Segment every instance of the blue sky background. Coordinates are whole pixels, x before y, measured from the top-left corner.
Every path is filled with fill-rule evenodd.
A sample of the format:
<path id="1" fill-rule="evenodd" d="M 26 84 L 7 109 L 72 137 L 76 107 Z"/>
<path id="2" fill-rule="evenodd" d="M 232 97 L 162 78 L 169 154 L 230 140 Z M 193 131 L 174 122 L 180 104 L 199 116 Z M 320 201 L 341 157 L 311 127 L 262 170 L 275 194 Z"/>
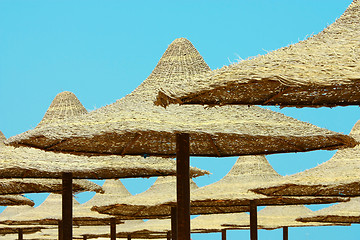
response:
<path id="1" fill-rule="evenodd" d="M 111 103 L 131 92 L 149 75 L 168 46 L 175 38 L 186 37 L 193 43 L 208 64 L 213 69 L 295 43 L 319 32 L 341 15 L 351 2 L 350 0 L 293 0 L 185 1 L 106 1 L 80 0 L 74 1 L 62 0 L 0 0 L 0 130 L 8 137 L 18 134 L 36 126 L 40 121 L 56 94 L 65 90 L 74 92 L 82 103 L 89 111 Z M 272 109 L 313 124 L 347 134 L 360 116 L 359 107 L 349 107 L 310 109 L 299 109 L 291 108 L 281 109 L 273 107 Z M 316 151 L 311 153 L 280 154 L 267 157 L 277 172 L 283 175 L 292 174 L 315 166 L 329 159 L 335 153 L 330 151 Z M 358 239 L 360 228 L 354 225 L 350 227 L 326 227 L 289 229 L 290 239 Z M 200 187 L 221 179 L 230 169 L 237 158 L 192 158 L 192 165 L 210 170 L 214 174 L 194 180 Z M 154 182 L 154 178 L 149 179 L 132 179 L 122 181 L 132 194 L 144 191 Z M 258 239 L 281 239 L 281 230 L 260 231 Z M 247 239 L 249 235 L 248 231 L 229 231 L 228 239 Z M 194 234 L 191 239 L 220 239 L 220 234 Z M 29 197 L 35 200 L 38 206 L 47 194 L 30 194 Z M 93 194 L 86 193 L 78 195 L 79 202 L 86 202 Z M 319 209 L 317 205 L 311 209 Z"/>

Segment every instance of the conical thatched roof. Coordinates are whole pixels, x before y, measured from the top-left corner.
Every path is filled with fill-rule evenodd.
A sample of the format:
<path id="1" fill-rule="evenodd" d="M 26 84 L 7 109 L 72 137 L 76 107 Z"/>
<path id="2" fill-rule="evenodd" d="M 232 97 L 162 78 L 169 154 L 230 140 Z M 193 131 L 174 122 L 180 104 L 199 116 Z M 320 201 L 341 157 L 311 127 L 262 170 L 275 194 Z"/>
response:
<path id="1" fill-rule="evenodd" d="M 127 155 L 175 155 L 175 133 L 189 133 L 191 141 L 190 148 L 190 154 L 200 156 L 234 156 L 252 154 L 267 154 L 281 152 L 307 151 L 324 148 L 331 149 L 346 146 L 354 146 L 355 142 L 349 137 L 302 122 L 275 112 L 254 106 L 233 106 L 205 109 L 201 106 L 181 106 L 173 105 L 166 109 L 153 105 L 153 100 L 161 86 L 171 79 L 175 81 L 172 85 L 176 88 L 193 76 L 201 74 L 209 69 L 199 54 L 189 41 L 185 39 L 177 39 L 169 47 L 153 72 L 134 92 L 112 104 L 101 108 L 87 114 L 64 121 L 60 121 L 33 129 L 9 139 L 8 143 L 18 146 L 29 146 L 54 151 L 94 154 L 95 153 Z"/>
<path id="2" fill-rule="evenodd" d="M 46 124 L 52 123 L 65 120 L 69 118 L 69 117 L 81 115 L 87 113 L 87 110 L 85 108 L 78 99 L 73 93 L 68 91 L 64 91 L 56 95 L 56 96 L 49 107 L 40 123 L 37 125 L 40 126 Z"/>
<path id="3" fill-rule="evenodd" d="M 336 204 L 332 206 L 314 212 L 310 215 L 306 216 L 301 216 L 296 220 L 306 222 L 317 222 L 340 223 L 360 223 L 360 198 L 358 197 L 356 198 L 352 198 L 349 202 Z"/>
<path id="4" fill-rule="evenodd" d="M 163 90 L 159 95 L 156 103 L 165 106 L 170 103 L 207 104 L 245 104 L 307 107 L 360 105 L 360 66 L 358 62 L 360 54 L 360 37 L 358 33 L 360 29 L 360 0 L 354 0 L 342 16 L 331 25 L 326 28 L 320 33 L 296 44 L 285 47 L 267 54 L 246 60 L 212 72 L 200 77 L 191 79 L 183 83 L 178 83 L 175 88 L 170 80 L 167 85 L 163 86 Z"/>
<path id="5" fill-rule="evenodd" d="M 240 206 L 249 206 L 252 200 L 256 202 L 256 205 L 279 205 L 302 204 L 316 204 L 343 201 L 345 200 L 337 197 L 329 198 L 331 197 L 308 197 L 304 198 L 296 197 L 284 197 L 278 196 L 274 197 L 270 197 L 252 192 L 249 190 L 261 184 L 274 181 L 281 180 L 283 177 L 274 170 L 264 156 L 241 156 L 227 175 L 217 182 L 200 188 L 191 193 L 191 206 L 221 207 Z M 168 204 L 174 204 L 175 202 L 168 201 Z"/>
<path id="6" fill-rule="evenodd" d="M 324 163 L 311 169 L 292 175 L 284 177 L 281 181 L 260 186 L 254 191 L 268 195 L 279 196 L 287 195 L 290 196 L 360 196 L 360 144 L 354 148 L 345 149 L 337 151 L 331 159 Z M 358 141 L 360 140 L 360 121 L 358 121 L 351 131 L 349 135 Z"/>
<path id="7" fill-rule="evenodd" d="M 295 220 L 300 216 L 309 216 L 314 212 L 304 206 L 300 205 L 294 206 L 272 206 L 266 207 L 258 212 L 257 218 L 258 220 L 258 229 L 265 229 L 269 230 L 286 227 L 296 227 L 319 226 L 333 226 L 337 224 L 321 223 L 303 223 Z M 250 216 L 246 214 L 241 215 L 239 214 L 233 214 L 229 219 L 226 224 L 223 224 L 224 227 L 232 228 L 233 227 L 246 227 L 250 226 Z"/>
<path id="8" fill-rule="evenodd" d="M 12 225 L 24 225 L 28 224 L 41 225 L 57 225 L 58 221 L 62 219 L 62 209 L 58 207 L 61 206 L 62 199 L 61 195 L 51 194 L 48 197 L 40 206 L 18 214 L 8 218 L 8 219 L 0 222 Z M 79 204 L 74 198 L 73 201 L 73 223 L 78 226 L 85 225 L 89 225 L 93 226 L 98 225 L 108 225 L 111 218 L 115 218 L 112 216 L 106 215 L 91 211 L 89 207 L 84 207 Z M 119 220 L 116 222 L 121 223 Z"/>
<path id="9" fill-rule="evenodd" d="M 244 217 L 242 218 L 247 218 L 249 223 L 249 215 L 246 213 L 227 213 L 227 214 L 205 215 L 201 215 L 191 220 L 191 232 L 196 233 L 202 233 L 221 232 L 222 230 L 231 229 L 242 229 L 246 230 L 250 228 L 248 227 L 230 227 L 222 226 L 222 225 L 230 222 L 234 219 Z"/>
<path id="10" fill-rule="evenodd" d="M 107 198 L 95 205 L 92 209 L 99 212 L 118 216 L 122 219 L 134 219 L 141 218 L 139 219 L 160 218 L 169 218 L 171 215 L 171 205 L 165 204 L 170 198 L 174 202 L 176 202 L 176 177 L 158 177 L 154 184 L 146 191 L 136 195 L 124 198 Z M 238 212 L 247 211 L 247 208 L 234 206 L 230 208 L 226 207 L 218 207 L 214 208 L 210 207 L 191 207 L 191 214 L 197 215 L 198 214 L 220 213 L 229 212 Z M 193 191 L 199 187 L 190 179 L 190 190 Z"/>
<path id="11" fill-rule="evenodd" d="M 0 131 L 0 146 L 3 146 L 4 144 L 4 142 L 6 139 L 5 135 Z"/>

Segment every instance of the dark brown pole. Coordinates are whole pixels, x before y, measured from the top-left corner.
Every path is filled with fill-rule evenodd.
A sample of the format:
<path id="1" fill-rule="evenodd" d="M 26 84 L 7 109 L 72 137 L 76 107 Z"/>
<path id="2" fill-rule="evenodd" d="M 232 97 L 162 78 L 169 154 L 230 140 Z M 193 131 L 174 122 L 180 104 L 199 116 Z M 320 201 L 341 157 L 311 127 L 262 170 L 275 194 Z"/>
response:
<path id="1" fill-rule="evenodd" d="M 258 239 L 257 232 L 257 206 L 255 202 L 256 201 L 250 201 L 250 239 L 252 240 L 256 240 Z"/>
<path id="2" fill-rule="evenodd" d="M 115 218 L 111 218 L 110 221 L 110 239 L 112 240 L 116 240 L 116 220 Z"/>
<path id="3" fill-rule="evenodd" d="M 63 240 L 62 235 L 63 230 L 62 229 L 62 222 L 60 219 L 58 222 L 58 238 L 59 240 Z"/>
<path id="4" fill-rule="evenodd" d="M 88 239 L 86 234 L 85 236 L 84 234 L 83 239 L 83 240 L 87 240 Z"/>
<path id="5" fill-rule="evenodd" d="M 283 240 L 288 240 L 288 227 L 283 227 Z"/>
<path id="6" fill-rule="evenodd" d="M 189 151 L 190 149 L 189 138 L 189 134 L 185 133 L 177 133 L 176 136 L 176 147 L 177 169 L 177 240 L 190 240 L 190 176 L 189 167 L 190 155 Z"/>
<path id="7" fill-rule="evenodd" d="M 176 240 L 177 235 L 176 230 L 177 232 L 177 224 L 176 220 L 177 222 L 176 211 L 176 207 L 171 207 L 171 234 L 172 240 Z"/>
<path id="8" fill-rule="evenodd" d="M 167 240 L 171 240 L 171 231 L 167 231 Z"/>
<path id="9" fill-rule="evenodd" d="M 62 176 L 63 191 L 62 192 L 62 225 L 63 235 L 62 233 L 63 240 L 72 240 L 72 188 L 72 173 L 63 173 Z"/>
<path id="10" fill-rule="evenodd" d="M 131 240 L 131 234 L 128 234 L 127 236 L 127 240 Z"/>
<path id="11" fill-rule="evenodd" d="M 19 228 L 18 231 L 18 240 L 23 240 L 23 229 Z"/>
<path id="12" fill-rule="evenodd" d="M 222 235 L 222 240 L 226 240 L 226 230 L 224 229 L 221 231 Z"/>

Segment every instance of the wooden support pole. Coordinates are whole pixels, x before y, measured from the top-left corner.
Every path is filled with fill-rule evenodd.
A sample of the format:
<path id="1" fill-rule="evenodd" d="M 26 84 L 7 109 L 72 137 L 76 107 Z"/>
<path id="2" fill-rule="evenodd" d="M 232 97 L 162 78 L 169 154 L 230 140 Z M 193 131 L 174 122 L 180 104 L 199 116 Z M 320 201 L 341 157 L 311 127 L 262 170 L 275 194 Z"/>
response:
<path id="1" fill-rule="evenodd" d="M 63 232 L 62 224 L 62 220 L 59 220 L 58 223 L 58 238 L 59 240 L 63 240 L 62 234 Z"/>
<path id="2" fill-rule="evenodd" d="M 171 234 L 172 240 L 176 240 L 177 234 L 177 220 L 176 211 L 176 207 L 171 207 Z"/>
<path id="3" fill-rule="evenodd" d="M 111 218 L 110 221 L 110 239 L 112 240 L 116 240 L 116 220 L 115 218 Z"/>
<path id="4" fill-rule="evenodd" d="M 85 236 L 84 234 L 83 239 L 83 240 L 87 240 L 88 239 L 86 234 Z"/>
<path id="5" fill-rule="evenodd" d="M 73 226 L 72 217 L 72 173 L 63 173 L 62 176 L 62 183 L 63 187 L 62 192 L 62 225 L 63 235 L 62 233 L 63 240 L 72 240 L 72 224 Z"/>
<path id="6" fill-rule="evenodd" d="M 189 169 L 190 155 L 190 149 L 189 134 L 185 133 L 177 133 L 176 136 L 176 148 L 177 170 L 177 240 L 190 240 L 190 173 Z"/>
<path id="7" fill-rule="evenodd" d="M 288 240 L 288 227 L 283 227 L 283 240 Z"/>
<path id="8" fill-rule="evenodd" d="M 221 232 L 222 240 L 226 240 L 227 236 L 226 238 L 226 229 L 222 229 Z"/>
<path id="9" fill-rule="evenodd" d="M 167 231 L 167 240 L 171 240 L 171 231 Z"/>
<path id="10" fill-rule="evenodd" d="M 23 240 L 23 230 L 24 229 L 20 228 L 18 230 L 18 240 Z"/>
<path id="11" fill-rule="evenodd" d="M 131 240 L 131 234 L 128 234 L 127 236 L 127 240 Z"/>
<path id="12" fill-rule="evenodd" d="M 250 201 L 250 239 L 252 240 L 256 240 L 258 239 L 257 232 L 257 206 L 255 202 L 256 201 L 252 201 L 254 200 Z"/>

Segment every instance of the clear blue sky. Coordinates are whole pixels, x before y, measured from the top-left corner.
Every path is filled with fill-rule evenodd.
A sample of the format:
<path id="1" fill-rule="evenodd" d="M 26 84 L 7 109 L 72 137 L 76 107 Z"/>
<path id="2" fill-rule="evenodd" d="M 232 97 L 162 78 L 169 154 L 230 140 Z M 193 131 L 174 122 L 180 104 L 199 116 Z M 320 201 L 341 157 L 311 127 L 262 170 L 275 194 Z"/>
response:
<path id="1" fill-rule="evenodd" d="M 317 33 L 340 16 L 351 2 L 350 0 L 295 0 L 181 1 L 104 1 L 82 0 L 73 1 L 61 0 L 0 0 L 0 130 L 8 137 L 18 134 L 36 126 L 39 122 L 56 94 L 65 90 L 74 92 L 89 111 L 113 102 L 129 93 L 143 81 L 151 72 L 169 44 L 177 37 L 186 37 L 191 41 L 212 69 L 219 68 L 230 63 L 295 43 Z M 273 109 L 316 125 L 347 134 L 360 116 L 359 107 L 341 107 L 330 109 L 325 108 L 317 109 Z M 314 166 L 329 159 L 335 152 L 323 151 L 300 154 L 280 154 L 268 157 L 269 161 L 280 174 L 292 174 Z M 356 226 L 336 228 L 333 227 L 290 229 L 290 239 L 358 239 L 360 228 Z M 195 180 L 201 186 L 217 181 L 228 172 L 236 159 L 192 158 L 192 164 L 211 171 L 214 175 Z M 154 179 L 147 180 L 125 180 L 125 184 L 133 194 L 143 191 L 150 186 Z M 281 231 L 260 231 L 260 239 L 281 239 Z M 248 239 L 249 231 L 230 231 L 228 239 Z M 192 239 L 220 239 L 220 234 L 202 235 L 196 234 Z M 90 198 L 90 194 L 81 194 L 78 201 L 85 202 Z M 45 195 L 31 195 L 39 204 Z"/>

